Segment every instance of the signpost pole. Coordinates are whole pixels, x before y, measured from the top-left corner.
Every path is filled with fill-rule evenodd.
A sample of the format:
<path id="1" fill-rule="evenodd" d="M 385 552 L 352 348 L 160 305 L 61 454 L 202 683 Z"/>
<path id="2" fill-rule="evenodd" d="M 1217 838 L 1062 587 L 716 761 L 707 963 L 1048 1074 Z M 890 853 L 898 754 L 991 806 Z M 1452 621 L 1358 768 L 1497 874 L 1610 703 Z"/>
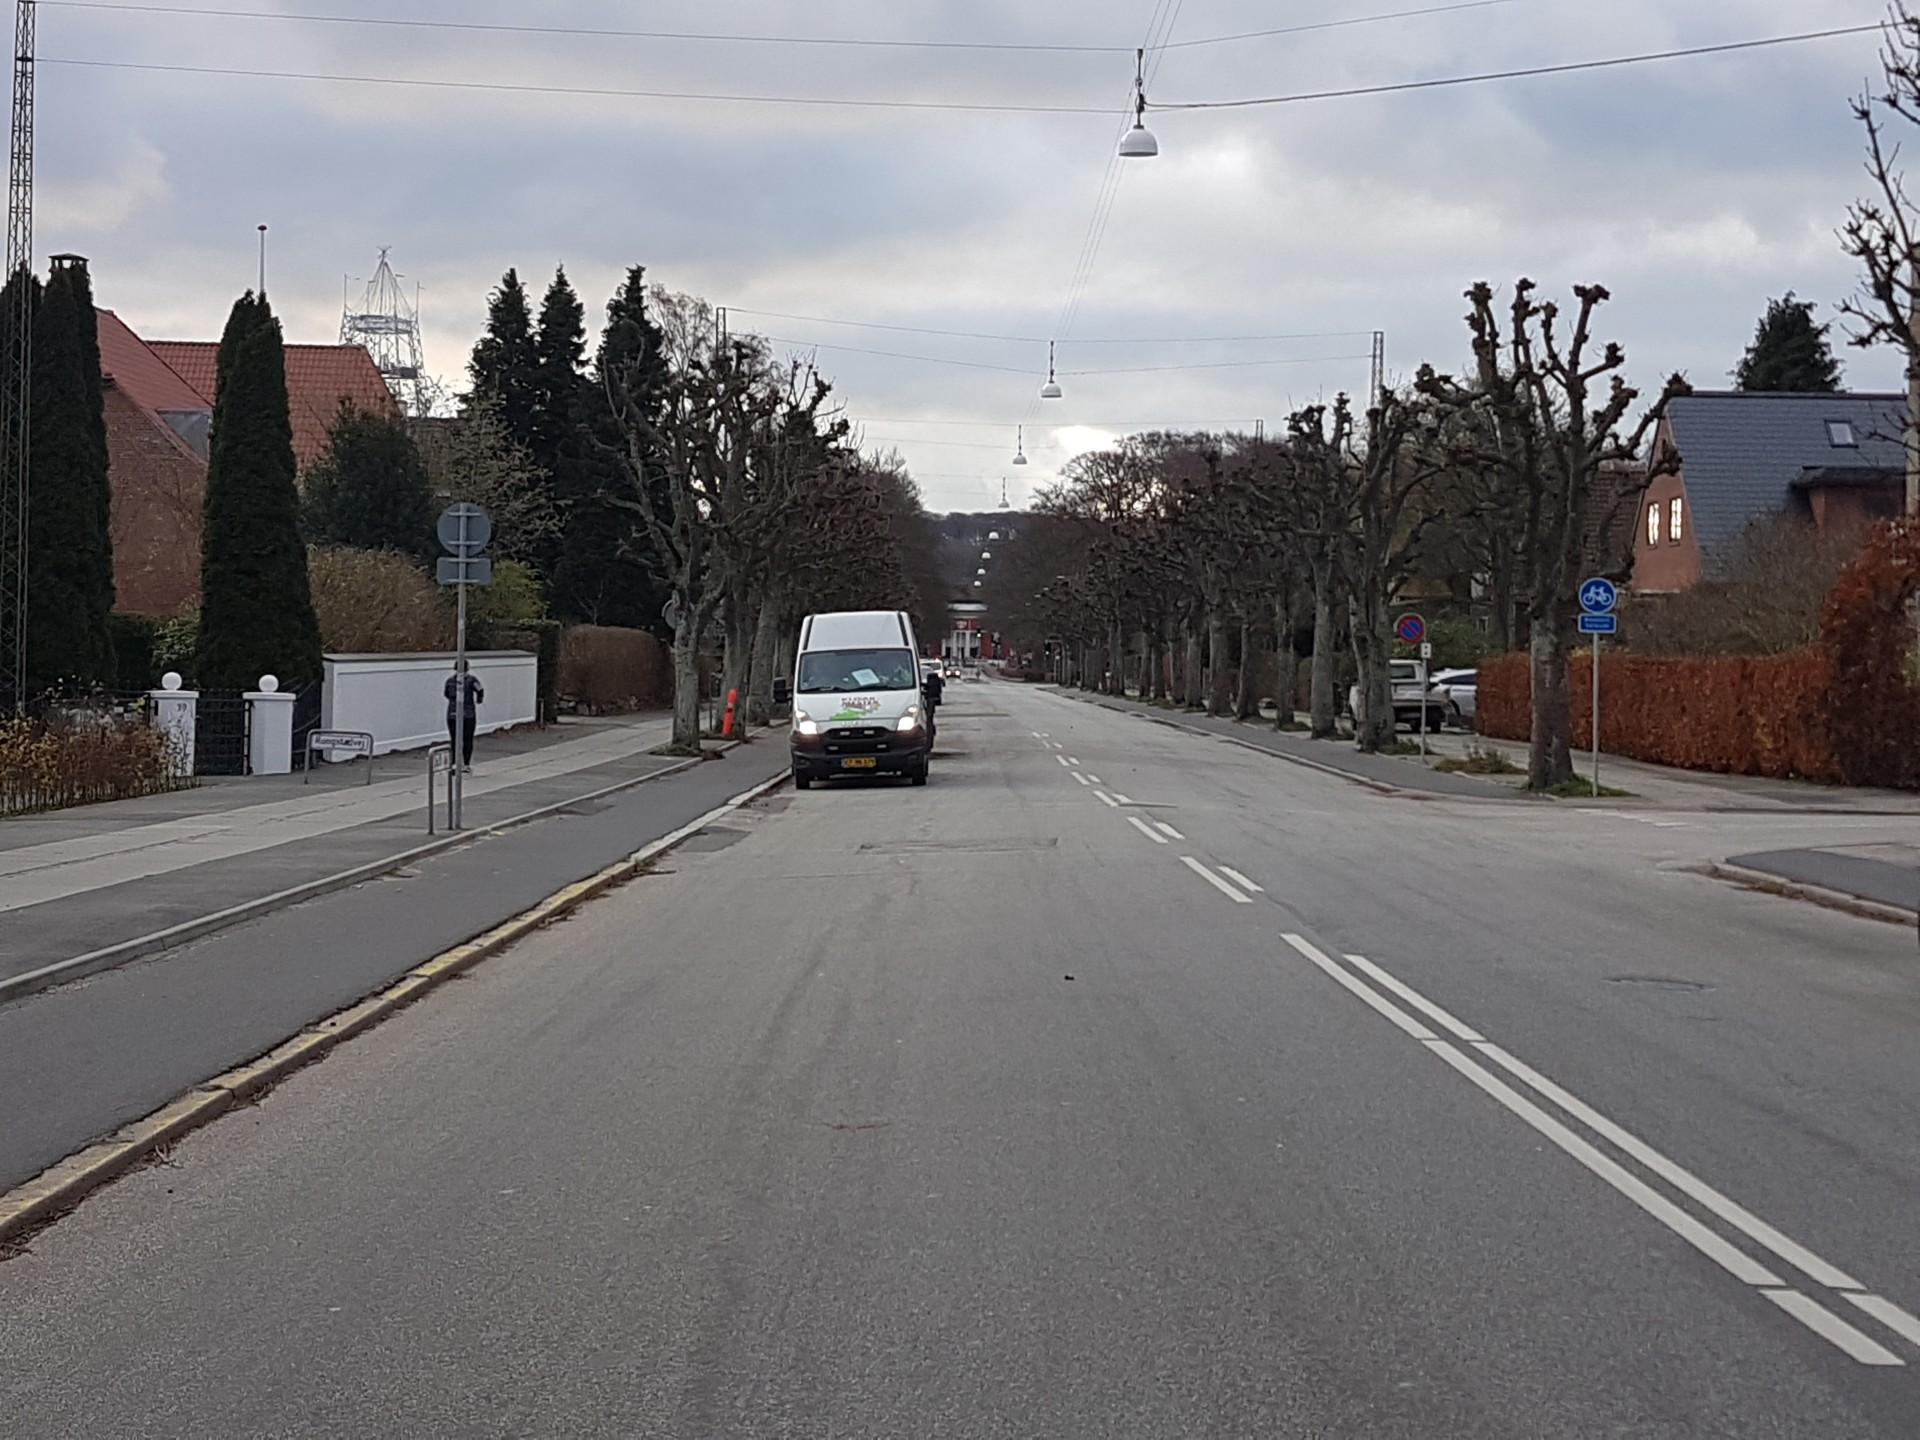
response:
<path id="1" fill-rule="evenodd" d="M 463 579 L 457 586 L 456 681 L 454 702 L 456 740 L 460 742 L 450 757 L 451 805 L 450 830 L 457 831 L 463 827 L 464 786 L 461 763 L 468 720 L 465 708 L 468 663 L 466 653 L 468 585 Z"/>
<path id="2" fill-rule="evenodd" d="M 1592 637 L 1592 780 L 1593 795 L 1597 799 L 1600 794 L 1600 681 L 1601 671 L 1600 664 L 1601 636 L 1595 633 Z"/>

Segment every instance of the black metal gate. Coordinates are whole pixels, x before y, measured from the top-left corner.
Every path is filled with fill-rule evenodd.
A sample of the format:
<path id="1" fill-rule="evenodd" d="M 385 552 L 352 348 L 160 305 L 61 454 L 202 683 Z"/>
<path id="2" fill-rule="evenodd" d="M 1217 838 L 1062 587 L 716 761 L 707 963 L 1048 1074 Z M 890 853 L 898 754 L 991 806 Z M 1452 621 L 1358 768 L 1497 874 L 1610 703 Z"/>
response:
<path id="1" fill-rule="evenodd" d="M 250 704 L 239 690 L 202 690 L 198 697 L 195 721 L 195 774 L 205 776 L 245 776 L 249 769 Z"/>
<path id="2" fill-rule="evenodd" d="M 292 760 L 296 768 L 304 769 L 309 758 L 308 736 L 321 726 L 323 685 L 321 681 L 313 681 L 296 694 L 292 717 Z"/>

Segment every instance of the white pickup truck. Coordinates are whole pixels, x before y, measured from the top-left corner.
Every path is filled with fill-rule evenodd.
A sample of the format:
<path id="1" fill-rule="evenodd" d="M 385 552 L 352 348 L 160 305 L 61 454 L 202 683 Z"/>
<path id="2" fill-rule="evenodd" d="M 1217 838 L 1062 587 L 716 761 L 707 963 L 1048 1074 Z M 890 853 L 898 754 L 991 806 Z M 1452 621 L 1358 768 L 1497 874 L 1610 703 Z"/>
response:
<path id="1" fill-rule="evenodd" d="M 1423 691 L 1420 680 L 1420 664 L 1415 661 L 1394 660 L 1389 662 L 1391 691 L 1396 725 L 1415 730 L 1419 729 L 1421 709 L 1426 709 L 1426 729 L 1431 733 L 1439 733 L 1443 728 L 1449 709 L 1447 691 L 1429 682 Z M 1363 702 L 1359 684 L 1349 689 L 1349 709 L 1357 722 L 1363 718 Z"/>

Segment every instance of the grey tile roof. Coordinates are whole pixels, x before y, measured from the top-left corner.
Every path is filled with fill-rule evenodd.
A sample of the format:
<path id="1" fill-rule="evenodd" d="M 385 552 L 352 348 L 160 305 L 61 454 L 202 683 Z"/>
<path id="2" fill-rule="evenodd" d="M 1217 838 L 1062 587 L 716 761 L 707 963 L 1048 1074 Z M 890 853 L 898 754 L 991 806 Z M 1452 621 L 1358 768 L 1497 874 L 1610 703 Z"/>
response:
<path id="1" fill-rule="evenodd" d="M 1754 519 L 1792 505 L 1794 484 L 1805 471 L 1817 469 L 1902 470 L 1906 404 L 1900 394 L 1848 393 L 1839 394 L 1703 391 L 1675 399 L 1669 411 L 1670 432 L 1682 458 L 1682 470 L 1695 535 L 1704 555 L 1733 544 Z M 1829 440 L 1828 420 L 1846 421 L 1851 425 L 1858 448 L 1838 448 Z"/>

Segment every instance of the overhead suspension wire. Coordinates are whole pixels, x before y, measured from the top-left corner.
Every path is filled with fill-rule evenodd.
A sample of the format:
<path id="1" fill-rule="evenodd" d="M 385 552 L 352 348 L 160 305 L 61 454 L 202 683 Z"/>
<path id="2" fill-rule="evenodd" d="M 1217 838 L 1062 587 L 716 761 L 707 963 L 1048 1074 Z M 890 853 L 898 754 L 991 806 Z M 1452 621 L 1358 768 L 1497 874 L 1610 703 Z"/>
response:
<path id="1" fill-rule="evenodd" d="M 954 358 L 875 349 L 762 334 L 759 338 L 770 344 L 789 346 L 799 350 L 822 350 L 1023 375 L 1033 375 L 1032 367 L 1002 365 Z M 1342 362 L 1368 356 L 1341 355 L 1276 358 L 1214 362 L 1185 362 L 1165 365 L 1059 371 L 1060 376 L 1077 377 L 1184 370 L 1240 368 L 1325 362 Z"/>
<path id="2" fill-rule="evenodd" d="M 1225 110 L 1427 90 L 1533 77 L 1593 71 L 1678 59 L 1711 56 L 1881 32 L 1885 22 L 1870 23 L 1740 41 L 1727 42 L 1599 59 L 1392 83 L 1223 101 L 1153 102 L 1154 110 Z"/>
<path id="3" fill-rule="evenodd" d="M 601 39 L 622 39 L 819 47 L 914 49 L 937 51 L 1011 52 L 1112 55 L 1132 53 L 1134 46 L 1055 42 L 1016 42 L 713 32 L 351 15 L 321 12 L 254 10 L 194 5 L 135 3 L 131 0 L 40 0 L 42 7 L 185 18 L 217 18 L 416 30 Z M 1517 3 L 1513 0 L 1458 0 L 1450 3 L 1183 41 L 1173 48 L 1218 45 L 1345 28 Z"/>
<path id="4" fill-rule="evenodd" d="M 1050 338 L 1042 335 L 1020 335 L 924 327 L 760 310 L 730 304 L 727 308 L 729 315 L 745 315 L 843 327 L 995 342 L 1044 345 Z M 1365 329 L 1333 332 L 1301 332 L 1286 334 L 1253 335 L 1114 337 L 1086 338 L 1059 342 L 1080 346 L 1232 343 L 1313 339 L 1345 338 L 1369 334 Z"/>

